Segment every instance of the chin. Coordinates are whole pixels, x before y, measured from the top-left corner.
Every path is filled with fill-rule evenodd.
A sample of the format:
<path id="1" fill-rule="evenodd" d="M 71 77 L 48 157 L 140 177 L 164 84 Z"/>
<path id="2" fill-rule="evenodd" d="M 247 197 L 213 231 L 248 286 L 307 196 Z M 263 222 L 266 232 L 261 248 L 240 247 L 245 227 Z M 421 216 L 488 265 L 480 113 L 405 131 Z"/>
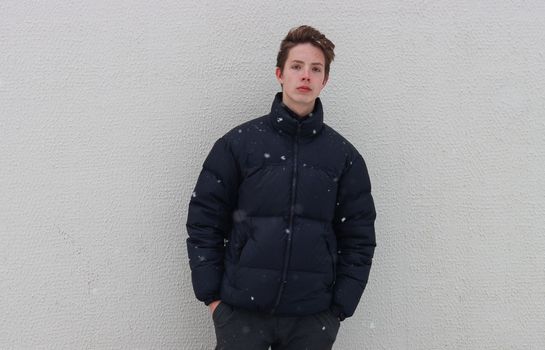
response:
<path id="1" fill-rule="evenodd" d="M 310 103 L 314 102 L 317 96 L 312 96 L 308 95 L 310 96 L 305 96 L 300 99 L 300 102 L 303 103 Z"/>
<path id="2" fill-rule="evenodd" d="M 306 103 L 314 101 L 317 96 L 312 95 L 308 94 L 303 95 L 301 94 L 294 94 L 296 95 L 292 95 L 294 101 L 302 103 Z"/>
<path id="3" fill-rule="evenodd" d="M 300 94 L 297 90 L 295 93 L 289 94 L 288 93 L 288 98 L 294 102 L 294 103 L 301 104 L 307 104 L 314 103 L 315 100 L 317 96 L 311 95 L 306 95 Z"/>

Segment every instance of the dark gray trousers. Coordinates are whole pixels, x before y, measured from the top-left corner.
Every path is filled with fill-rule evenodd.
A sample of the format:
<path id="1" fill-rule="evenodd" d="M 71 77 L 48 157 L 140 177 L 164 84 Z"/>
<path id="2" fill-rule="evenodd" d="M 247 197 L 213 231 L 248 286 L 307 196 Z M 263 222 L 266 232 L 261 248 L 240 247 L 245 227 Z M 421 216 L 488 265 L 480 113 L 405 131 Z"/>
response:
<path id="1" fill-rule="evenodd" d="M 221 302 L 214 311 L 212 316 L 217 340 L 216 350 L 268 350 L 270 345 L 270 350 L 331 350 L 340 326 L 340 321 L 332 312 L 328 310 L 312 315 L 296 317 L 277 316 L 240 309 Z"/>

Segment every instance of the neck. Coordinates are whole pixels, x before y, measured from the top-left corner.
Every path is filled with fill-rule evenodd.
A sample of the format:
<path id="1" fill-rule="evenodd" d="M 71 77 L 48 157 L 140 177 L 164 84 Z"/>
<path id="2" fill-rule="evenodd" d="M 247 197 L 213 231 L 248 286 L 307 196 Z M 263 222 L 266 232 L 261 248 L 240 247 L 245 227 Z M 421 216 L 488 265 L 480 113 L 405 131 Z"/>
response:
<path id="1" fill-rule="evenodd" d="M 314 108 L 315 101 L 310 105 L 302 105 L 292 102 L 294 101 L 289 101 L 283 97 L 282 101 L 285 105 L 299 117 L 301 118 L 306 116 L 312 112 Z"/>

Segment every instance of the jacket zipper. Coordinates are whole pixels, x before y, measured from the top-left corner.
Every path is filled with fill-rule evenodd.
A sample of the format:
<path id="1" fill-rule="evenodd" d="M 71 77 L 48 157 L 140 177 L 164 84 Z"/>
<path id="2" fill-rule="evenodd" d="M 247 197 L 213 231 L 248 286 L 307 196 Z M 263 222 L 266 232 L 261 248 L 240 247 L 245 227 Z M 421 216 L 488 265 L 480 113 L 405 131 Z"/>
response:
<path id="1" fill-rule="evenodd" d="M 282 274 L 281 280 L 281 284 L 277 296 L 276 301 L 271 311 L 271 314 L 274 314 L 282 296 L 285 286 L 287 282 L 287 274 L 292 243 L 293 228 L 294 212 L 296 191 L 297 177 L 297 162 L 298 142 L 301 124 L 298 124 L 295 139 L 293 150 L 294 150 L 293 167 L 292 186 L 291 203 L 289 224 L 288 228 L 289 232 L 286 233 L 287 237 L 287 244 L 285 252 Z"/>

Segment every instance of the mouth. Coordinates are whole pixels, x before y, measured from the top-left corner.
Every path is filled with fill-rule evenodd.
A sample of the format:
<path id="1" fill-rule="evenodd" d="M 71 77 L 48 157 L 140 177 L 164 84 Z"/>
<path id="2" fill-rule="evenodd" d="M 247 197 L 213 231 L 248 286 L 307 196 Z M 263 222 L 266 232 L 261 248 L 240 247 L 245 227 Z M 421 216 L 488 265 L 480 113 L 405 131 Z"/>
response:
<path id="1" fill-rule="evenodd" d="M 312 90 L 308 87 L 304 86 L 301 86 L 297 88 L 298 91 L 305 92 L 309 92 Z"/>

